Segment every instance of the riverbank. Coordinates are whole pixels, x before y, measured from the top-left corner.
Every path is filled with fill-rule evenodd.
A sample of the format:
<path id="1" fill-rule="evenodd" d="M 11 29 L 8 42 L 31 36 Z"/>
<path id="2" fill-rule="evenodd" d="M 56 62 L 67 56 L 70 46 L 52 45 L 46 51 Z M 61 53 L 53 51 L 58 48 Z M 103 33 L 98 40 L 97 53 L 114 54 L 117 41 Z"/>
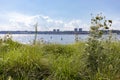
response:
<path id="1" fill-rule="evenodd" d="M 86 53 L 85 49 L 87 45 L 86 42 L 80 42 L 73 44 L 68 44 L 64 45 L 60 44 L 46 44 L 38 43 L 35 45 L 22 44 L 17 42 L 12 41 L 11 39 L 7 39 L 6 41 L 0 41 L 0 80 L 43 80 L 87 80 L 119 80 L 120 78 L 120 42 L 118 41 L 109 43 L 103 42 L 102 43 L 104 47 L 103 51 L 105 55 L 105 57 L 104 61 L 102 61 L 102 65 L 98 65 L 98 69 L 97 72 L 94 73 L 88 65 L 89 63 L 87 59 L 88 59 L 89 54 Z M 104 57 L 101 57 L 101 59 L 104 58 Z"/>

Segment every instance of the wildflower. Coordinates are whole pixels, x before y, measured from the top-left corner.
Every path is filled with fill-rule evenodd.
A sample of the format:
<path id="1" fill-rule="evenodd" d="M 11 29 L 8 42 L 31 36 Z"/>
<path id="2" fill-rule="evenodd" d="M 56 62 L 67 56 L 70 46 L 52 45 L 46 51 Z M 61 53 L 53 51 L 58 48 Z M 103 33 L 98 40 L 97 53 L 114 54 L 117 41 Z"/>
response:
<path id="1" fill-rule="evenodd" d="M 114 69 L 113 68 L 112 64 L 110 64 L 109 67 L 110 70 Z"/>
<path id="2" fill-rule="evenodd" d="M 103 59 L 101 56 L 100 59 Z"/>
<path id="3" fill-rule="evenodd" d="M 87 53 L 88 57 L 90 54 L 91 53 Z"/>
<path id="4" fill-rule="evenodd" d="M 3 58 L 0 58 L 0 61 L 3 61 Z"/>
<path id="5" fill-rule="evenodd" d="M 92 29 L 90 30 L 95 30 L 96 27 L 94 26 L 89 27 Z"/>
<path id="6" fill-rule="evenodd" d="M 96 61 L 97 62 L 99 62 L 98 58 Z"/>
<path id="7" fill-rule="evenodd" d="M 8 76 L 8 80 L 13 80 L 11 76 Z"/>
<path id="8" fill-rule="evenodd" d="M 86 44 L 84 45 L 88 46 L 90 45 Z"/>

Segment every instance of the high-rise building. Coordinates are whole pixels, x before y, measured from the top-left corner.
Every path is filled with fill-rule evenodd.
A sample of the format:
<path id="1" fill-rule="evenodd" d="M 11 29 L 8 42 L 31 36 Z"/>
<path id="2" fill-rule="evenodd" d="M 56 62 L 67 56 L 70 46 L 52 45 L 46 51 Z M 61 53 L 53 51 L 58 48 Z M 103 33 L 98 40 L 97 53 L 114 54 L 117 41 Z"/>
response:
<path id="1" fill-rule="evenodd" d="M 78 31 L 77 28 L 74 28 L 74 31 L 77 32 Z"/>
<path id="2" fill-rule="evenodd" d="M 79 32 L 83 31 L 82 30 L 82 28 L 79 28 Z"/>
<path id="3" fill-rule="evenodd" d="M 57 33 L 58 32 L 61 30 L 57 29 Z"/>
<path id="4" fill-rule="evenodd" d="M 53 29 L 53 32 L 56 32 L 56 29 Z"/>

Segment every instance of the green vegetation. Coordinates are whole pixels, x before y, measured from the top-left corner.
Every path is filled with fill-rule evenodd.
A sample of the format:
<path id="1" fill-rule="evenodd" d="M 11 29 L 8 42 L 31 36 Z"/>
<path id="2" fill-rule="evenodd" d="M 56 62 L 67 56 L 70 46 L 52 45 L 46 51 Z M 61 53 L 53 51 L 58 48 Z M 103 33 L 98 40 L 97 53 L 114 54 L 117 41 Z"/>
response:
<path id="1" fill-rule="evenodd" d="M 10 39 L 6 40 L 8 41 L 1 41 L 0 44 L 0 80 L 43 80 L 41 79 L 48 80 L 119 80 L 120 78 L 120 42 L 112 42 L 110 43 L 103 41 L 100 46 L 97 46 L 95 44 L 91 45 L 96 47 L 94 52 L 95 52 L 93 57 L 92 55 L 89 61 L 88 61 L 90 54 L 89 56 L 85 50 L 87 45 L 88 47 L 89 45 L 85 43 L 87 42 L 80 42 L 73 44 L 66 45 L 56 44 L 45 44 L 29 45 L 25 45 L 14 42 Z M 97 61 L 100 63 L 99 64 L 95 62 Z M 92 65 L 87 65 L 90 63 Z M 100 49 L 101 46 L 102 49 Z M 101 45 L 103 46 L 102 48 Z M 95 57 L 95 61 L 94 59 Z M 96 67 L 97 65 L 97 69 Z"/>
<path id="2" fill-rule="evenodd" d="M 98 30 L 101 28 L 109 29 L 107 25 L 100 25 L 102 26 L 98 28 L 96 24 L 100 23 L 101 20 L 97 20 L 98 18 L 102 16 L 98 16 L 92 19 L 93 21 L 91 27 L 91 34 L 89 40 L 86 42 L 80 42 L 80 41 L 73 44 L 61 45 L 63 44 L 50 44 L 40 43 L 34 42 L 37 43 L 32 45 L 28 44 L 21 44 L 17 42 L 12 41 L 8 34 L 4 39 L 0 39 L 0 80 L 120 80 L 120 42 L 118 41 L 112 41 L 109 39 L 105 41 L 99 40 L 102 35 L 101 31 Z M 105 23 L 108 21 L 102 22 Z M 96 21 L 100 21 L 96 23 Z M 95 24 L 93 24 L 94 22 L 95 20 Z"/>

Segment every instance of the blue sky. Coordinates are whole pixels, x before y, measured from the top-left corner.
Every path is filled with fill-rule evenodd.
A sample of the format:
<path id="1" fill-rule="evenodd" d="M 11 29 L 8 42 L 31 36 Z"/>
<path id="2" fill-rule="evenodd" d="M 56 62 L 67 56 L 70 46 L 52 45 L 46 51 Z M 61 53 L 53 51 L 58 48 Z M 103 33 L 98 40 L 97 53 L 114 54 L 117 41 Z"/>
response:
<path id="1" fill-rule="evenodd" d="M 34 27 L 33 27 L 36 22 L 38 22 L 39 26 L 39 30 L 51 30 L 54 28 L 59 28 L 62 30 L 71 30 L 75 27 L 81 27 L 85 30 L 88 30 L 91 16 L 89 15 L 92 13 L 96 15 L 98 13 L 102 12 L 108 19 L 112 19 L 114 23 L 113 24 L 114 28 L 112 29 L 120 29 L 120 8 L 120 1 L 118 0 L 0 0 L 0 26 L 1 30 L 33 30 Z"/>

